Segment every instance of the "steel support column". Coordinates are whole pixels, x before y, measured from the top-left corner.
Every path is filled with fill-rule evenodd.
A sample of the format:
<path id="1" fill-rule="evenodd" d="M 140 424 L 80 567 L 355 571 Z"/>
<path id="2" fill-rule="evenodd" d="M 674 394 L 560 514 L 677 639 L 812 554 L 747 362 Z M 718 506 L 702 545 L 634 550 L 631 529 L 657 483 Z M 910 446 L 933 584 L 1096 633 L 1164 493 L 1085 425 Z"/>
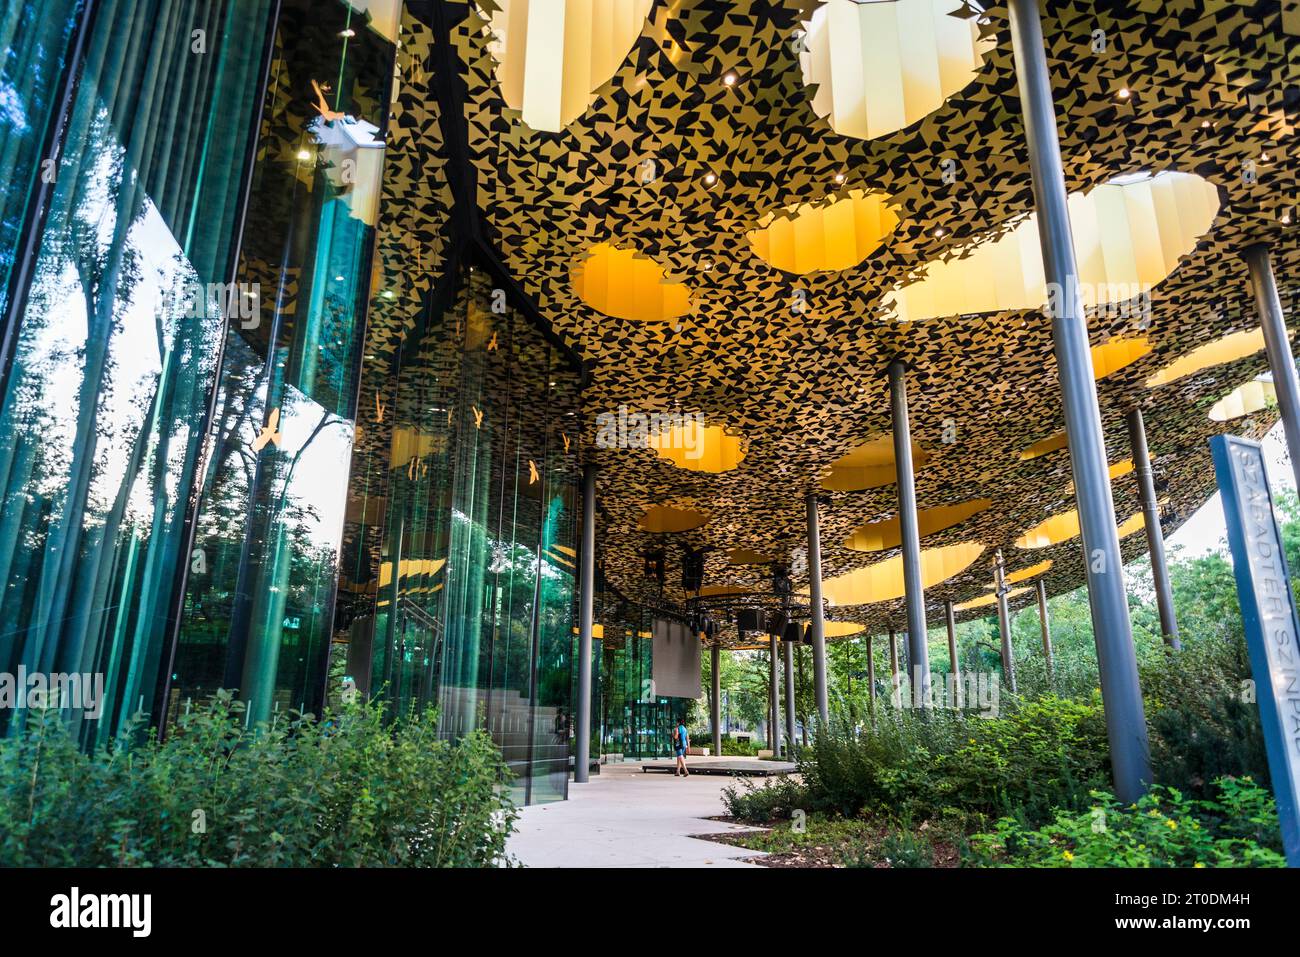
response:
<path id="1" fill-rule="evenodd" d="M 891 673 L 891 703 L 896 707 L 901 707 L 901 682 L 897 633 L 892 626 L 889 630 L 889 646 Z"/>
<path id="2" fill-rule="evenodd" d="M 1106 453 L 1068 211 L 1064 176 L 1038 0 L 1010 0 L 1009 7 L 1014 60 L 1025 127 L 1052 329 L 1087 575 L 1087 582 L 1116 792 L 1121 802 L 1133 803 L 1145 792 L 1152 778 L 1147 734 L 1123 576 Z"/>
<path id="3" fill-rule="evenodd" d="M 1000 637 L 1000 651 L 1005 683 L 1013 695 L 1017 690 L 1013 654 L 1010 617 L 1006 595 L 1009 589 L 1005 580 L 1005 567 L 1002 552 L 999 548 L 995 553 L 995 562 L 994 566 L 998 624 Z"/>
<path id="4" fill-rule="evenodd" d="M 784 665 L 785 703 L 786 754 L 791 756 L 794 752 L 796 737 L 796 710 L 793 654 L 794 646 L 792 642 L 783 641 L 782 646 Z"/>
<path id="5" fill-rule="evenodd" d="M 769 710 L 771 731 L 769 735 L 769 746 L 773 752 L 774 756 L 779 756 L 781 752 L 781 741 L 777 662 L 779 641 L 775 636 L 769 636 Z"/>
<path id="6" fill-rule="evenodd" d="M 907 622 L 909 676 L 914 707 L 924 708 L 930 705 L 930 679 L 928 658 L 926 612 L 922 572 L 913 457 L 906 387 L 906 364 L 896 358 L 888 366 L 892 423 Z"/>
<path id="7" fill-rule="evenodd" d="M 720 698 L 721 694 L 720 669 L 721 650 L 719 645 L 715 644 L 710 647 L 711 681 L 711 723 L 713 756 L 721 756 L 722 747 L 721 714 Z"/>
<path id="8" fill-rule="evenodd" d="M 962 682 L 957 648 L 955 612 L 952 600 L 944 602 L 949 656 L 954 692 L 954 703 L 957 708 L 962 708 L 964 704 Z"/>
<path id="9" fill-rule="evenodd" d="M 595 570 L 595 507 L 597 467 L 589 462 L 583 468 L 582 501 L 581 550 L 579 559 L 580 591 L 577 700 L 576 705 L 574 783 L 586 783 L 589 779 L 589 757 L 591 729 L 592 671 Z"/>
<path id="10" fill-rule="evenodd" d="M 1242 254 L 1249 268 L 1250 279 L 1259 316 L 1280 414 L 1293 470 L 1300 488 L 1300 386 L 1274 274 L 1268 245 L 1263 243 L 1249 246 Z"/>
<path id="11" fill-rule="evenodd" d="M 1175 650 L 1181 649 L 1160 521 L 1159 506 L 1157 501 L 1143 416 L 1140 408 L 1135 407 L 1127 413 L 1126 419 L 1134 465 L 1136 470 L 1161 631 L 1166 643 Z"/>
<path id="12" fill-rule="evenodd" d="M 818 508 L 815 493 L 809 493 L 806 499 L 807 531 L 808 540 L 807 559 L 810 588 L 811 622 L 815 700 L 819 719 L 823 727 L 827 725 L 829 718 L 822 584 Z"/>
<path id="13" fill-rule="evenodd" d="M 1048 678 L 1052 678 L 1054 664 L 1053 659 L 1053 651 L 1048 613 L 1046 589 L 1044 580 L 1039 578 L 1036 585 L 1042 643 Z"/>

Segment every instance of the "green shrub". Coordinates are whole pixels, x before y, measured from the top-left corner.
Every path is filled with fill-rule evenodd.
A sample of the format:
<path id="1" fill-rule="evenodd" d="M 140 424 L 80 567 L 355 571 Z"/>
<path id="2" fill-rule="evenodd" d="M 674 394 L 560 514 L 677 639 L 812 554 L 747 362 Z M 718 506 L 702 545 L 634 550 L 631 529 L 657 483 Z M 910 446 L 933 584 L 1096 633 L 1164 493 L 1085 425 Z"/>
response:
<path id="1" fill-rule="evenodd" d="M 507 772 L 488 734 L 478 730 L 453 743 L 439 738 L 433 711 L 389 721 L 378 705 L 351 705 L 319 722 L 306 714 L 245 730 L 242 704 L 223 691 L 208 708 L 180 719 L 162 744 L 152 737 L 88 754 L 78 750 L 55 713 L 29 713 L 26 729 L 0 743 L 0 866 L 490 866 L 499 862 L 516 813 L 502 785 Z"/>
<path id="2" fill-rule="evenodd" d="M 1243 693 L 1251 676 L 1245 645 L 1241 638 L 1188 638 L 1181 653 L 1161 656 L 1144 667 L 1141 674 L 1150 731 L 1151 755 L 1156 780 L 1200 797 L 1208 796 L 1216 778 L 1251 776 L 1265 786 L 1270 780 L 1258 706 L 1251 696 Z"/>
<path id="3" fill-rule="evenodd" d="M 1045 820 L 1056 806 L 1078 806 L 1091 790 L 1106 784 L 1106 736 L 1099 702 L 1078 702 L 1049 696 L 1032 702 L 1006 701 L 1001 716 L 989 719 L 941 709 L 926 713 L 908 709 L 894 709 L 881 699 L 875 722 L 858 729 L 839 727 L 822 735 L 800 756 L 799 767 L 810 808 L 853 816 L 881 811 L 921 821 L 948 810 L 993 816 L 1015 813 L 1027 820 Z"/>
<path id="4" fill-rule="evenodd" d="M 1094 792 L 1094 807 L 1085 811 L 1061 810 L 1048 825 L 1032 830 L 1013 818 L 1002 818 L 992 832 L 972 837 L 968 862 L 977 866 L 1083 867 L 1242 867 L 1283 866 L 1275 805 L 1271 793 L 1248 778 L 1222 778 L 1215 782 L 1217 798 L 1201 800 L 1191 798 L 1174 788 L 1157 786 L 1135 805 L 1121 806 L 1109 792 Z"/>
<path id="5" fill-rule="evenodd" d="M 783 776 L 759 786 L 748 780 L 742 780 L 738 786 L 729 785 L 722 790 L 722 801 L 729 815 L 739 819 L 764 825 L 774 820 L 789 818 L 795 809 L 807 809 L 810 805 L 806 789 L 793 778 Z"/>

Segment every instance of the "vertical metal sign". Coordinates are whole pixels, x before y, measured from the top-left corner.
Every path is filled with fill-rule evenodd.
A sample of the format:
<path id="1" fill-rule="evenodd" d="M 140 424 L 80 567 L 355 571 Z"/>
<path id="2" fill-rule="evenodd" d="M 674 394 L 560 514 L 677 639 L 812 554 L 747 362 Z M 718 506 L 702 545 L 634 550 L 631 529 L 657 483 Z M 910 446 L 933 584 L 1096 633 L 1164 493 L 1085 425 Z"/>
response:
<path id="1" fill-rule="evenodd" d="M 1239 599 L 1287 862 L 1290 867 L 1300 867 L 1300 714 L 1300 627 L 1260 444 L 1234 436 L 1215 436 L 1210 440 L 1218 485 L 1222 498 Z"/>

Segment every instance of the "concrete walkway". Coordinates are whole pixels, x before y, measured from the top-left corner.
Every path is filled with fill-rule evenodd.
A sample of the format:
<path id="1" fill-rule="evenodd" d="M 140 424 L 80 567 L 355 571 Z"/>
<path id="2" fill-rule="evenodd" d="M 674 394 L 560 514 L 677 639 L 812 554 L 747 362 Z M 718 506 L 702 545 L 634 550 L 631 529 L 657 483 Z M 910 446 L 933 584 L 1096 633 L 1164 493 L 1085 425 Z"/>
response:
<path id="1" fill-rule="evenodd" d="M 701 775 L 681 779 L 669 774 L 647 774 L 636 762 L 606 766 L 585 785 L 569 784 L 569 801 L 523 807 L 507 847 L 508 854 L 528 867 L 754 867 L 739 859 L 763 856 L 760 852 L 694 838 L 689 835 L 750 830 L 705 818 L 725 813 L 720 791 L 738 779 Z"/>

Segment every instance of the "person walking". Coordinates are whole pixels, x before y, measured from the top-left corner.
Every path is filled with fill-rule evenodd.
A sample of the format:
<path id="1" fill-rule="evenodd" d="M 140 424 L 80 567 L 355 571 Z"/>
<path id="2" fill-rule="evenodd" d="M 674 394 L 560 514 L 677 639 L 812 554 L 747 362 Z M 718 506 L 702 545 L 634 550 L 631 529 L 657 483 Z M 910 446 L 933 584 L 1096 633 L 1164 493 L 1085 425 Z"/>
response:
<path id="1" fill-rule="evenodd" d="M 689 735 L 685 724 L 679 721 L 673 732 L 673 738 L 676 761 L 675 776 L 689 776 L 685 759 L 686 751 L 689 746 Z"/>

